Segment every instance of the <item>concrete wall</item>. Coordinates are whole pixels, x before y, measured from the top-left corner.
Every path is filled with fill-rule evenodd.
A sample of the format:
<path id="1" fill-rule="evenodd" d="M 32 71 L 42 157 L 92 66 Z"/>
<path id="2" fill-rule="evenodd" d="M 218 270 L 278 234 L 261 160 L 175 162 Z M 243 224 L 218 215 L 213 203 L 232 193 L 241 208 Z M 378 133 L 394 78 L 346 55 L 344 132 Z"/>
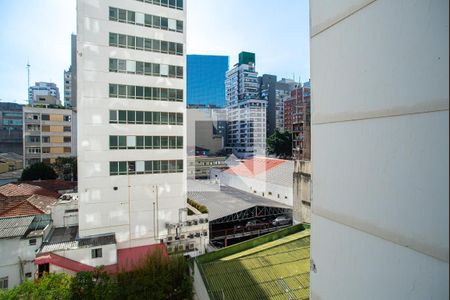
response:
<path id="1" fill-rule="evenodd" d="M 311 161 L 300 161 L 296 160 L 294 165 L 293 186 L 293 217 L 295 223 L 310 223 L 311 215 Z"/>
<path id="2" fill-rule="evenodd" d="M 448 0 L 426 1 L 353 0 L 349 1 L 310 0 L 311 45 L 312 127 L 312 180 L 313 186 L 311 232 L 311 299 L 448 299 L 449 295 L 449 247 L 449 192 L 448 188 L 449 168 L 448 110 L 449 106 L 449 29 Z"/>
<path id="3" fill-rule="evenodd" d="M 240 190 L 270 199 L 286 205 L 293 206 L 293 191 L 292 187 L 285 186 L 272 183 L 265 181 L 262 179 L 239 176 L 228 174 L 222 171 L 219 176 L 220 176 L 220 183 L 224 185 L 230 186 Z"/>
<path id="4" fill-rule="evenodd" d="M 73 249 L 67 250 L 53 251 L 53 253 L 81 263 L 87 265 L 95 267 L 97 266 L 106 265 L 104 266 L 115 264 L 117 263 L 117 248 L 115 244 L 111 244 L 109 245 L 105 245 L 96 247 Z M 91 254 L 92 249 L 96 249 L 98 248 L 102 248 L 102 257 L 98 258 L 92 258 L 92 252 Z"/>
<path id="5" fill-rule="evenodd" d="M 35 270 L 35 266 L 33 262 L 35 255 L 35 251 L 39 248 L 42 243 L 42 237 L 36 237 L 36 245 L 29 245 L 29 239 L 20 239 L 20 237 L 16 237 L 16 238 L 0 239 L 0 278 L 8 277 L 8 288 L 12 288 L 25 280 L 25 274 L 30 272 L 33 277 Z"/>

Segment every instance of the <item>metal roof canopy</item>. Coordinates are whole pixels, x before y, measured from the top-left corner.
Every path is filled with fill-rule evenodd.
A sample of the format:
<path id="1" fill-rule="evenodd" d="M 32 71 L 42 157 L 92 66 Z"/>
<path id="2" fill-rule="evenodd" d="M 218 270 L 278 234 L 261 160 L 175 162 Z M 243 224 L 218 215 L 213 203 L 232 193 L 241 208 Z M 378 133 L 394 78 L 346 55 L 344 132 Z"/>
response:
<path id="1" fill-rule="evenodd" d="M 242 220 L 251 219 L 257 217 L 270 216 L 268 215 L 290 214 L 292 210 L 292 207 L 260 196 L 249 193 L 227 186 L 220 186 L 220 191 L 191 191 L 187 193 L 189 198 L 206 206 L 208 209 L 210 223 L 215 224 Z"/>

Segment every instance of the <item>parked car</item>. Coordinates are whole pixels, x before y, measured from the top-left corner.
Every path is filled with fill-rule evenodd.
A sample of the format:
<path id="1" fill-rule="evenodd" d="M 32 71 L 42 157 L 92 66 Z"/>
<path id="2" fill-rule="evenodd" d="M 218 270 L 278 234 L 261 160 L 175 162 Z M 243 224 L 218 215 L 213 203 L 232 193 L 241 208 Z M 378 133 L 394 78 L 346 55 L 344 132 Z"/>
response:
<path id="1" fill-rule="evenodd" d="M 257 229 L 264 228 L 266 225 L 267 224 L 259 220 L 250 220 L 252 221 L 248 221 L 245 227 L 247 229 Z"/>
<path id="2" fill-rule="evenodd" d="M 290 218 L 286 216 L 279 216 L 272 221 L 272 225 L 275 226 L 286 225 L 291 224 L 292 221 L 291 218 Z"/>

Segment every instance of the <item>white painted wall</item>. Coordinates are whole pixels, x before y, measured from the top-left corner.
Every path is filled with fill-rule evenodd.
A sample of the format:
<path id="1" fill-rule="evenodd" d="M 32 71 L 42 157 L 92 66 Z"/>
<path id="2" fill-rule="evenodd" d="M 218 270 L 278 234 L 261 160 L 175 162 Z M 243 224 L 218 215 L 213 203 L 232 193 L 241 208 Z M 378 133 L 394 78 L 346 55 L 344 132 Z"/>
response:
<path id="1" fill-rule="evenodd" d="M 35 258 L 35 251 L 39 248 L 42 243 L 42 237 L 35 237 L 36 241 L 36 245 L 29 245 L 29 239 L 20 239 L 20 237 L 16 237 L 17 238 L 0 239 L 0 278 L 8 277 L 8 288 L 12 288 L 25 280 L 25 273 L 31 272 L 33 277 L 35 270 L 35 266 L 33 262 Z M 23 267 L 23 272 L 21 269 L 21 262 Z"/>
<path id="2" fill-rule="evenodd" d="M 108 84 L 113 83 L 156 87 L 185 89 L 185 79 L 178 79 L 109 72 L 109 58 L 131 59 L 141 61 L 185 66 L 185 56 L 179 56 L 112 47 L 108 46 L 109 32 L 114 32 L 176 42 L 185 44 L 185 34 L 121 23 L 108 20 L 108 6 L 184 20 L 186 12 L 137 1 L 106 0 L 78 0 L 77 39 L 78 59 L 77 64 L 78 154 L 79 220 L 80 236 L 115 232 L 118 246 L 122 248 L 159 243 L 158 235 L 164 234 L 166 222 L 173 223 L 178 221 L 178 210 L 186 205 L 186 173 L 155 175 L 109 176 L 109 161 L 124 161 L 170 159 L 186 159 L 186 149 L 168 150 L 109 150 L 109 135 L 186 135 L 186 126 L 156 125 L 109 125 L 109 110 L 127 109 L 131 110 L 181 112 L 185 115 L 185 103 L 122 99 L 109 99 L 108 94 Z M 159 202 L 159 212 L 155 213 L 153 207 L 154 202 Z M 158 234 L 154 224 L 155 218 L 159 224 Z M 155 186 L 159 186 L 158 200 L 156 191 Z"/>
<path id="3" fill-rule="evenodd" d="M 81 263 L 87 265 L 94 267 L 103 265 L 105 266 L 115 264 L 117 264 L 117 248 L 115 244 L 106 245 L 95 247 L 83 248 L 64 250 L 57 251 L 53 251 L 53 253 Z M 98 258 L 92 258 L 92 249 L 96 249 L 98 248 L 102 248 L 102 257 Z"/>
<path id="4" fill-rule="evenodd" d="M 312 127 L 312 185 L 311 258 L 317 269 L 311 273 L 311 299 L 449 299 L 448 277 L 449 167 L 448 113 L 449 95 L 448 1 L 423 1 L 355 0 L 343 2 L 319 0 L 310 2 L 311 35 Z"/>
<path id="5" fill-rule="evenodd" d="M 292 186 L 285 186 L 267 182 L 259 178 L 254 178 L 232 175 L 221 171 L 220 175 L 220 183 L 224 185 L 230 186 L 248 193 L 252 193 L 283 204 L 291 206 L 293 205 L 293 190 Z"/>

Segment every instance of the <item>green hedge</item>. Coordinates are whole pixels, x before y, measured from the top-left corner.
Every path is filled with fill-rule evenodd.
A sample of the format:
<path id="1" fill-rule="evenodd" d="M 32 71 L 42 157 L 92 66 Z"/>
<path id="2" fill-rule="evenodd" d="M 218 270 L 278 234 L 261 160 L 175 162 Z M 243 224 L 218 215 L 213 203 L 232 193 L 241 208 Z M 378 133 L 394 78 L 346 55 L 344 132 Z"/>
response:
<path id="1" fill-rule="evenodd" d="M 212 252 L 203 255 L 196 258 L 199 263 L 207 263 L 225 257 L 229 256 L 242 251 L 247 250 L 252 248 L 278 239 L 304 230 L 306 228 L 304 224 L 298 224 L 293 226 L 276 231 L 250 240 L 246 241 Z"/>
<path id="2" fill-rule="evenodd" d="M 189 198 L 187 199 L 187 203 L 195 208 L 202 213 L 208 213 L 208 210 L 206 206 L 202 205 L 195 201 Z"/>

